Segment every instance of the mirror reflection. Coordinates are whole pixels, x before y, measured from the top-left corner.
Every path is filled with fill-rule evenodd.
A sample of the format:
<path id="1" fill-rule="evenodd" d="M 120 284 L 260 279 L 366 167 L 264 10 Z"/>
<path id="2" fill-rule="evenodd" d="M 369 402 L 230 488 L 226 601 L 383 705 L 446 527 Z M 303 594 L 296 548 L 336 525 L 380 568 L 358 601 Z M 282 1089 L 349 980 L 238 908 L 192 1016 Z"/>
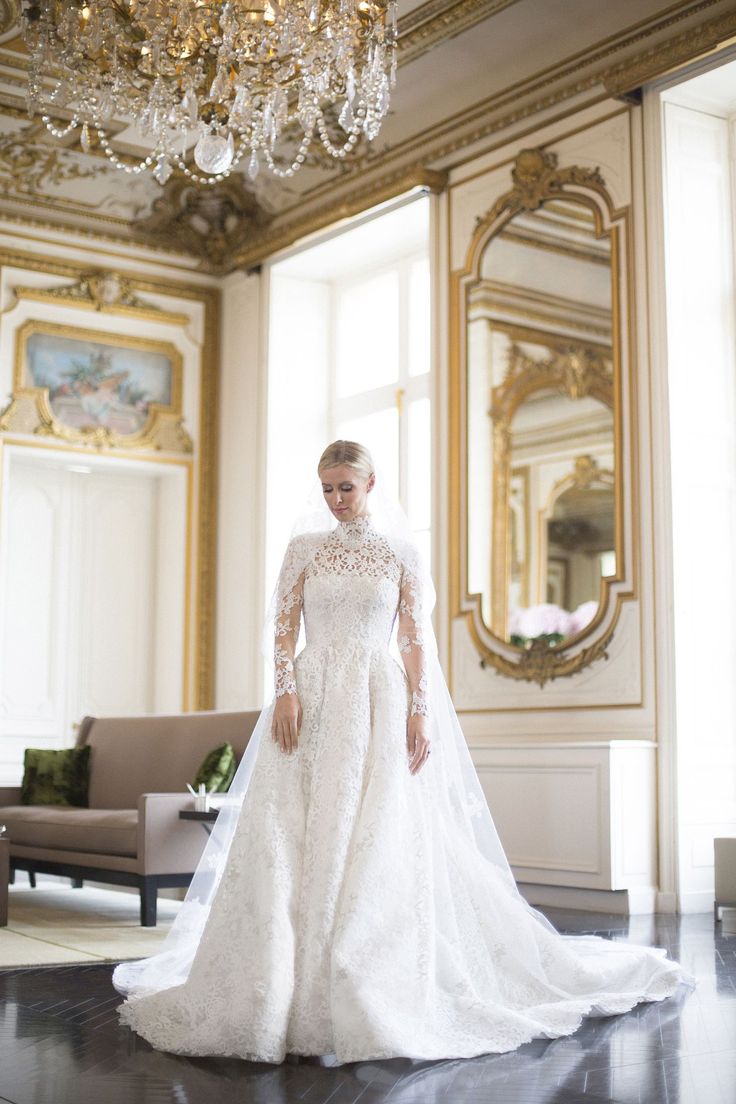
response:
<path id="1" fill-rule="evenodd" d="M 601 597 L 601 579 L 616 574 L 615 465 L 610 235 L 597 233 L 594 212 L 581 202 L 557 198 L 513 217 L 484 249 L 478 281 L 468 290 L 468 572 L 471 591 L 480 593 L 484 622 L 499 638 L 524 648 L 540 638 L 552 646 L 583 631 L 595 617 Z"/>

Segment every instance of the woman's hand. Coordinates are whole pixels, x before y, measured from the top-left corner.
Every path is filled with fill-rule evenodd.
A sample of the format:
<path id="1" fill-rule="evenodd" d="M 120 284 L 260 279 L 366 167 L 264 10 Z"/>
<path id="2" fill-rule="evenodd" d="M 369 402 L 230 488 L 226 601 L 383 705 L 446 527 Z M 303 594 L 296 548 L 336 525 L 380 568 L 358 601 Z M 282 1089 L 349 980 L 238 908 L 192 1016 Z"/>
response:
<path id="1" fill-rule="evenodd" d="M 289 753 L 298 747 L 298 736 L 302 720 L 302 708 L 298 696 L 293 693 L 285 693 L 275 699 L 271 730 L 271 738 L 280 745 L 282 751 Z"/>
<path id="2" fill-rule="evenodd" d="M 407 746 L 410 759 L 409 764 L 410 773 L 416 774 L 424 764 L 429 754 L 429 741 L 426 734 L 427 720 L 426 716 L 421 714 L 413 714 L 408 717 L 407 728 Z"/>

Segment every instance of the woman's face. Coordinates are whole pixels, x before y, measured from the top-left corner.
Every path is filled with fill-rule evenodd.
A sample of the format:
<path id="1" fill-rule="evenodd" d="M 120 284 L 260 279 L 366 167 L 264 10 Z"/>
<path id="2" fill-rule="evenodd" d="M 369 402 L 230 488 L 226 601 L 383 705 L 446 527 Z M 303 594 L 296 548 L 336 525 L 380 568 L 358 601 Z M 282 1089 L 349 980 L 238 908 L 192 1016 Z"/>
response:
<path id="1" fill-rule="evenodd" d="M 333 515 L 340 521 L 345 522 L 357 517 L 366 516 L 368 495 L 375 482 L 375 475 L 371 474 L 367 479 L 361 475 L 354 469 L 346 465 L 340 465 L 332 468 L 323 469 L 320 473 L 324 498 Z"/>

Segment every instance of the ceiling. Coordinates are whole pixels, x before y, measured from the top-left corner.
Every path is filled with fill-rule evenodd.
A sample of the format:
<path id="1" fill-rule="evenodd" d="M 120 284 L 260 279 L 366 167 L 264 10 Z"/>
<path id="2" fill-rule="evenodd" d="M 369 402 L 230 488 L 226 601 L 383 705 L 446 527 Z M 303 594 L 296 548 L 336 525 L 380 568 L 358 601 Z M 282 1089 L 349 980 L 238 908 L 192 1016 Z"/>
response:
<path id="1" fill-rule="evenodd" d="M 0 0 L 0 218 L 91 235 L 107 240 L 139 242 L 194 259 L 202 270 L 218 274 L 249 266 L 307 233 L 419 183 L 441 187 L 443 172 L 488 140 L 496 131 L 572 97 L 630 94 L 643 81 L 736 35 L 736 12 L 731 0 L 687 0 L 666 4 L 661 0 L 437 0 L 399 0 L 399 73 L 390 113 L 375 143 L 359 145 L 352 158 L 336 166 L 315 155 L 289 182 L 278 181 L 263 171 L 252 185 L 239 169 L 216 188 L 199 188 L 175 173 L 163 188 L 148 174 L 132 178 L 111 166 L 98 146 L 82 152 L 77 131 L 62 141 L 50 137 L 40 119 L 29 119 L 25 106 L 27 55 L 19 32 L 17 0 Z M 138 160 L 149 151 L 123 119 L 107 129 L 116 152 Z"/>

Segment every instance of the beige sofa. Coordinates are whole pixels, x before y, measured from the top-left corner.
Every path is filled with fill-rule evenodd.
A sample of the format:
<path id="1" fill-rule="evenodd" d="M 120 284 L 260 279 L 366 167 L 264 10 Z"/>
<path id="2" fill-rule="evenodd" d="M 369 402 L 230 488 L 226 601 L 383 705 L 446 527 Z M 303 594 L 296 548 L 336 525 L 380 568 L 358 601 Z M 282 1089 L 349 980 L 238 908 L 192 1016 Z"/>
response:
<path id="1" fill-rule="evenodd" d="M 193 799 L 187 789 L 207 751 L 227 741 L 233 745 L 239 762 L 258 718 L 258 712 L 204 712 L 184 714 L 107 718 L 84 717 L 76 743 L 91 745 L 89 807 L 20 805 L 20 787 L 0 787 L 0 821 L 6 824 L 10 841 L 11 881 L 16 870 L 28 871 L 33 885 L 37 871 L 72 877 L 74 885 L 81 886 L 84 879 L 139 887 L 141 925 L 155 926 L 158 888 L 188 886 L 207 839 L 202 822 L 179 820 L 179 810 L 193 808 Z"/>

